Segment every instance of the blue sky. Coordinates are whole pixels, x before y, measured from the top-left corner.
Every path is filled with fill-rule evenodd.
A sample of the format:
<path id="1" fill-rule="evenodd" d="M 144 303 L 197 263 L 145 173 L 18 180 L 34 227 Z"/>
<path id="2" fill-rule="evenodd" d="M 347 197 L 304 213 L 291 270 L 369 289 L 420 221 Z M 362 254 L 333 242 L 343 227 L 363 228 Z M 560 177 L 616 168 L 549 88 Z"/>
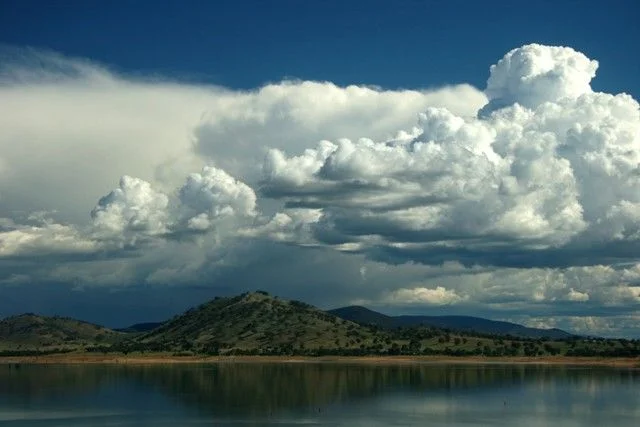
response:
<path id="1" fill-rule="evenodd" d="M 4 1 L 0 2 L 0 206 L 0 317 L 25 312 L 67 315 L 118 327 L 137 322 L 162 320 L 208 298 L 258 289 L 328 308 L 359 303 L 391 314 L 406 313 L 473 315 L 610 336 L 640 337 L 640 172 L 640 58 L 638 54 L 640 3 L 636 1 L 317 1 Z"/>
<path id="2" fill-rule="evenodd" d="M 267 1 L 245 0 L 223 1 L 137 1 L 123 0 L 108 2 L 74 0 L 60 1 L 8 0 L 0 5 L 0 40 L 8 44 L 50 49 L 67 55 L 89 58 L 128 73 L 157 74 L 245 89 L 286 78 L 330 81 L 340 85 L 356 84 L 379 85 L 386 88 L 422 88 L 454 83 L 469 83 L 482 88 L 487 79 L 487 65 L 511 49 L 531 42 L 570 46 L 603 63 L 593 84 L 595 89 L 615 93 L 626 91 L 637 97 L 640 92 L 640 58 L 635 52 L 640 35 L 640 4 L 633 0 L 614 0 L 606 2 L 588 2 L 575 0 L 526 2 L 505 0 L 482 2 L 458 0 L 447 1 L 415 0 L 392 1 L 284 0 Z"/>

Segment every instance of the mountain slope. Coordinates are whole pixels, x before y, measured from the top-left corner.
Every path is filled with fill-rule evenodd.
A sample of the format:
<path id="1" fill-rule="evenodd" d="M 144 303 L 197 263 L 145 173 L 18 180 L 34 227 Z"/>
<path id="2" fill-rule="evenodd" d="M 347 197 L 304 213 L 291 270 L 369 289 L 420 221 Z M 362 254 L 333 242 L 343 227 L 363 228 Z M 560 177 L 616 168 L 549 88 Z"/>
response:
<path id="1" fill-rule="evenodd" d="M 491 320 L 483 318 L 468 316 L 399 316 L 394 317 L 400 326 L 409 326 L 417 324 L 440 328 L 451 329 L 466 332 L 474 332 L 484 334 L 511 335 L 511 336 L 529 338 L 541 338 L 562 339 L 570 337 L 574 335 L 559 329 L 547 329 L 531 328 L 521 325 L 509 322 Z"/>
<path id="2" fill-rule="evenodd" d="M 62 347 L 67 348 L 88 344 L 103 343 L 112 343 L 123 335 L 98 325 L 69 318 L 55 316 L 53 317 L 41 316 L 33 314 L 23 314 L 6 318 L 0 321 L 0 344 L 5 347 L 40 348 Z"/>
<path id="3" fill-rule="evenodd" d="M 353 349 L 368 348 L 387 340 L 388 335 L 383 332 L 375 332 L 353 322 L 341 319 L 302 302 L 285 300 L 273 297 L 263 292 L 253 292 L 230 298 L 217 298 L 170 320 L 152 331 L 137 338 L 138 342 L 151 348 L 192 350 L 213 352 L 235 349 L 244 351 L 251 350 L 261 353 L 278 350 L 295 349 Z"/>
<path id="4" fill-rule="evenodd" d="M 545 329 L 531 328 L 509 322 L 491 320 L 483 318 L 468 316 L 412 316 L 408 315 L 396 316 L 388 316 L 360 306 L 350 306 L 327 311 L 344 319 L 365 325 L 375 325 L 387 329 L 402 327 L 426 326 L 472 333 L 499 335 L 508 335 L 525 338 L 540 338 L 563 339 L 575 336 L 559 329 Z"/>

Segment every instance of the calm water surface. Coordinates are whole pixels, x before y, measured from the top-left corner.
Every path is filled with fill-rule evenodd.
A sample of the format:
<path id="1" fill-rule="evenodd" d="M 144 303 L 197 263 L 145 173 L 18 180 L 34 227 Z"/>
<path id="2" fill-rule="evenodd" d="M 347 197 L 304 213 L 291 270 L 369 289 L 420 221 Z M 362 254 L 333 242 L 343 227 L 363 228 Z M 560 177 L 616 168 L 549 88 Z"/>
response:
<path id="1" fill-rule="evenodd" d="M 0 365 L 0 426 L 30 427 L 75 426 L 206 426 L 266 425 L 379 426 L 612 426 L 619 427 L 640 425 L 640 371 L 628 369 L 503 365 L 441 365 L 381 366 L 320 363 L 288 364 L 223 363 L 204 365 L 128 366 L 124 365 L 34 366 L 18 366 Z"/>

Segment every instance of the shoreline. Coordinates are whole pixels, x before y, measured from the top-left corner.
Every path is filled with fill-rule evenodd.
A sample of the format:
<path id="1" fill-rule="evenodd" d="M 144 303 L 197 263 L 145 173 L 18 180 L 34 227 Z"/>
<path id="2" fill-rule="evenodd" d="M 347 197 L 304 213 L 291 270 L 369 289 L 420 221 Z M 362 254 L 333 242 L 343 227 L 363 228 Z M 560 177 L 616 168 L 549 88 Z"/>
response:
<path id="1" fill-rule="evenodd" d="M 442 365 L 446 364 L 477 365 L 489 364 L 496 365 L 548 365 L 571 366 L 602 366 L 640 369 L 640 358 L 565 357 L 561 356 L 523 357 L 492 357 L 470 356 L 462 357 L 440 356 L 337 356 L 315 357 L 293 356 L 175 356 L 163 354 L 128 355 L 105 355 L 78 353 L 72 354 L 66 353 L 37 356 L 6 356 L 0 357 L 0 365 L 14 364 L 32 364 L 36 365 L 49 364 L 115 364 L 138 365 L 177 364 L 208 364 L 231 363 L 325 363 L 350 364 L 395 365 L 429 364 Z"/>

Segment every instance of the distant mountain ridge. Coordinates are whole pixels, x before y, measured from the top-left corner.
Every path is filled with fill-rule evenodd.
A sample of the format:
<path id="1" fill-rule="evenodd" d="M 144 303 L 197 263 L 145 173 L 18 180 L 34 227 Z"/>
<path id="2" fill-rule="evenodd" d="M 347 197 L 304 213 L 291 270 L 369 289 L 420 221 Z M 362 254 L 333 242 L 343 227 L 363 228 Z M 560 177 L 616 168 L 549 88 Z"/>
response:
<path id="1" fill-rule="evenodd" d="M 439 316 L 409 315 L 389 316 L 361 306 L 349 306 L 327 311 L 344 319 L 364 325 L 374 325 L 386 329 L 391 329 L 401 327 L 426 326 L 463 332 L 496 335 L 507 335 L 524 338 L 539 338 L 562 339 L 573 337 L 576 335 L 559 329 L 548 329 L 532 328 L 509 322 L 491 320 L 484 318 L 469 316 Z"/>

